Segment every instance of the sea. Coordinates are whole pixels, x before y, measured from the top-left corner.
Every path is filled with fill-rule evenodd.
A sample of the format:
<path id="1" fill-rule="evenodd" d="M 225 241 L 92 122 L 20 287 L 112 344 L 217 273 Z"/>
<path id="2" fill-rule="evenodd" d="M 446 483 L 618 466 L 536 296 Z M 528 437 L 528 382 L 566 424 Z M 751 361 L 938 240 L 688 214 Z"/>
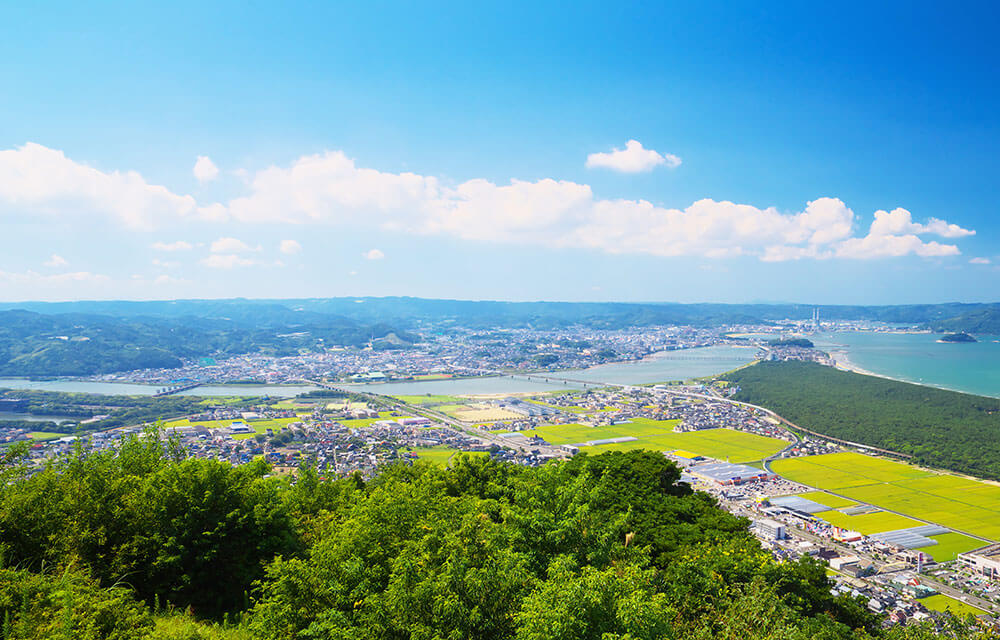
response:
<path id="1" fill-rule="evenodd" d="M 941 343 L 939 334 L 919 333 L 846 332 L 838 332 L 810 336 L 815 345 L 855 368 L 864 372 L 910 382 L 985 396 L 1000 397 L 1000 336 L 978 335 L 976 343 Z"/>

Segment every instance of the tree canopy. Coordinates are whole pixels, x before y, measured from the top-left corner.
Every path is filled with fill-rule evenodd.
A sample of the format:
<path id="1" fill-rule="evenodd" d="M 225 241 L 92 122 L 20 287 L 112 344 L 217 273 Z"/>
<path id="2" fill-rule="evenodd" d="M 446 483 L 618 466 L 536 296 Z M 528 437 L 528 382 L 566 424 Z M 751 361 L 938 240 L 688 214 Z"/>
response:
<path id="1" fill-rule="evenodd" d="M 639 451 L 578 456 L 566 462 L 528 468 L 462 455 L 448 468 L 425 462 L 391 465 L 375 478 L 323 478 L 307 464 L 293 478 L 273 476 L 262 462 L 236 467 L 213 460 L 187 459 L 177 445 L 149 436 L 128 440 L 118 453 L 78 450 L 34 473 L 12 452 L 4 458 L 0 489 L 0 638 L 294 639 L 466 639 L 515 640 L 699 638 L 871 638 L 885 634 L 858 600 L 832 595 L 823 564 L 811 559 L 777 563 L 748 532 L 748 522 L 719 509 L 710 497 L 679 482 L 679 469 L 659 454 Z"/>

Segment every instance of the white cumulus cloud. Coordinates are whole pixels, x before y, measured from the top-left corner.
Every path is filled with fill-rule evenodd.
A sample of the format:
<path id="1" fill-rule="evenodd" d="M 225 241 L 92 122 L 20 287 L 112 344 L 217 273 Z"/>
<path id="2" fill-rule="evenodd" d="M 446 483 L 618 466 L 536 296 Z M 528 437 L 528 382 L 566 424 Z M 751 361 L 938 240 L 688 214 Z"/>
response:
<path id="1" fill-rule="evenodd" d="M 222 269 L 229 269 L 252 266 L 257 263 L 255 261 L 236 254 L 220 254 L 216 253 L 206 257 L 201 260 L 201 264 L 209 268 Z"/>
<path id="2" fill-rule="evenodd" d="M 391 213 L 408 214 L 416 213 L 428 203 L 440 197 L 442 191 L 436 178 L 409 173 L 393 174 L 359 167 L 341 151 L 301 157 L 289 168 L 270 167 L 256 173 L 250 183 L 251 195 L 230 201 L 228 208 L 231 217 L 244 222 L 275 222 L 298 223 L 321 222 L 354 222 L 362 216 L 367 223 L 379 224 Z M 383 217 L 370 220 L 371 215 Z"/>
<path id="3" fill-rule="evenodd" d="M 870 228 L 870 235 L 889 235 L 932 234 L 947 238 L 957 238 L 974 235 L 975 231 L 965 229 L 955 224 L 950 224 L 943 220 L 935 218 L 930 218 L 927 224 L 913 223 L 911 212 L 902 208 L 897 208 L 889 212 L 882 210 L 874 212 L 875 219 Z"/>
<path id="4" fill-rule="evenodd" d="M 216 179 L 219 174 L 219 169 L 209 157 L 205 156 L 198 156 L 192 170 L 195 178 L 201 183 L 209 182 Z"/>
<path id="5" fill-rule="evenodd" d="M 969 260 L 970 264 L 985 265 L 993 264 L 989 258 L 983 257 L 975 257 Z"/>
<path id="6" fill-rule="evenodd" d="M 266 224 L 339 225 L 348 229 L 448 236 L 475 241 L 620 253 L 717 258 L 749 256 L 768 261 L 812 259 L 865 259 L 910 255 L 936 257 L 960 254 L 957 244 L 928 240 L 926 236 L 960 240 L 976 232 L 934 217 L 918 223 L 907 209 L 878 210 L 866 234 L 858 234 L 859 218 L 841 199 L 820 197 L 793 211 L 704 198 L 682 208 L 665 207 L 643 199 L 600 199 L 587 184 L 549 178 L 530 181 L 513 179 L 503 184 L 479 178 L 458 182 L 409 172 L 395 173 L 362 167 L 339 150 L 304 156 L 285 167 L 272 166 L 247 174 L 245 193 L 224 203 L 199 204 L 193 198 L 147 182 L 136 172 L 104 172 L 70 160 L 61 152 L 30 143 L 17 149 L 0 151 L 0 221 L 6 216 L 103 216 L 137 229 L 171 226 L 185 220 L 224 221 L 234 227 Z M 592 155 L 591 166 L 611 166 L 630 171 L 658 165 L 676 165 L 677 160 L 630 141 L 624 150 Z M 211 242 L 210 252 L 221 257 L 204 259 L 206 266 L 229 268 L 256 263 L 245 255 L 263 250 L 231 236 Z M 152 243 L 157 251 L 185 251 L 195 248 L 187 241 Z M 288 256 L 302 248 L 294 241 L 283 241 L 277 248 Z"/>
<path id="7" fill-rule="evenodd" d="M 936 257 L 951 256 L 960 254 L 958 247 L 954 245 L 942 244 L 935 241 L 925 242 L 915 235 L 870 235 L 864 237 L 848 239 L 836 247 L 835 256 L 844 258 L 865 259 L 892 257 L 899 257 L 912 254 L 923 257 Z"/>
<path id="8" fill-rule="evenodd" d="M 661 153 L 651 149 L 645 149 L 639 141 L 632 139 L 626 143 L 625 149 L 615 149 L 610 152 L 589 154 L 586 161 L 586 168 L 604 168 L 625 173 L 633 173 L 648 172 L 658 166 L 665 166 L 669 168 L 675 168 L 682 163 L 681 158 L 675 155 L 667 153 Z"/>
<path id="9" fill-rule="evenodd" d="M 660 207 L 646 200 L 597 199 L 589 185 L 551 179 L 533 181 L 511 180 L 507 185 L 476 178 L 451 186 L 436 178 L 409 173 L 395 174 L 359 167 L 339 151 L 302 158 L 288 168 L 268 167 L 251 179 L 251 194 L 230 202 L 231 215 L 242 221 L 277 223 L 323 223 L 431 235 L 448 235 L 471 240 L 599 250 L 610 253 L 643 253 L 661 256 L 701 256 L 715 258 L 749 255 L 768 261 L 833 258 L 860 258 L 913 254 L 928 257 L 959 253 L 956 245 L 921 241 L 918 235 L 933 234 L 954 237 L 975 233 L 934 218 L 922 225 L 913 222 L 909 212 L 878 213 L 870 239 L 853 238 L 857 215 L 840 199 L 825 197 L 811 201 L 800 211 L 790 212 L 704 198 L 683 209 Z"/>
<path id="10" fill-rule="evenodd" d="M 381 250 L 377 249 L 372 249 L 363 253 L 363 257 L 369 260 L 379 260 L 384 258 L 385 254 Z"/>
<path id="11" fill-rule="evenodd" d="M 95 215 L 108 217 L 134 229 L 151 229 L 165 219 L 210 216 L 213 211 L 203 211 L 192 196 L 175 194 L 163 186 L 150 184 L 136 171 L 106 172 L 71 160 L 62 152 L 34 143 L 28 143 L 18 148 L 0 151 L 0 217 L 18 215 L 36 215 L 56 218 Z"/>
<path id="12" fill-rule="evenodd" d="M 254 251 L 260 251 L 260 247 L 253 248 L 241 240 L 231 237 L 223 237 L 212 242 L 209 250 L 213 253 L 240 253 Z"/>
<path id="13" fill-rule="evenodd" d="M 281 240 L 279 247 L 280 252 L 289 255 L 295 254 L 300 252 L 302 248 L 299 242 L 291 239 Z"/>
<path id="14" fill-rule="evenodd" d="M 160 241 L 152 243 L 151 248 L 157 251 L 171 252 L 184 251 L 188 251 L 193 249 L 193 245 L 190 243 L 185 241 L 165 242 L 158 242 Z"/>
<path id="15" fill-rule="evenodd" d="M 43 263 L 44 266 L 52 268 L 56 268 L 66 266 L 69 264 L 67 260 L 57 254 L 53 254 L 48 260 Z"/>

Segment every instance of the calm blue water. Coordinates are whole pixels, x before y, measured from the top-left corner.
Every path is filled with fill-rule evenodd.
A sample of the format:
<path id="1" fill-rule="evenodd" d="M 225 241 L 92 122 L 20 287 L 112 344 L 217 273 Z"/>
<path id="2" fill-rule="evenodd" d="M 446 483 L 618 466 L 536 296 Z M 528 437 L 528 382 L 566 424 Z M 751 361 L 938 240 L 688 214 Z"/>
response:
<path id="1" fill-rule="evenodd" d="M 109 395 L 152 395 L 165 386 L 155 385 L 102 382 L 79 380 L 60 380 L 34 381 L 22 378 L 0 378 L 0 388 L 89 393 Z M 177 395 L 216 396 L 259 396 L 290 397 L 319 388 L 311 385 L 207 385 L 181 392 Z"/>
<path id="2" fill-rule="evenodd" d="M 602 365 L 586 369 L 551 372 L 552 376 L 604 383 L 635 384 L 672 381 L 721 373 L 740 366 L 753 359 L 756 350 L 722 346 L 659 353 L 640 361 Z M 545 374 L 525 374 L 533 379 L 501 377 L 474 378 L 413 382 L 341 385 L 349 389 L 383 394 L 410 395 L 434 394 L 447 395 L 478 395 L 551 391 L 572 388 L 572 384 L 544 380 Z M 133 395 L 151 395 L 163 386 L 67 380 L 37 381 L 16 378 L 0 379 L 0 388 L 32 389 L 54 391 Z M 306 385 L 205 385 L 181 393 L 180 395 L 219 396 L 229 395 L 290 397 L 317 388 Z"/>
<path id="3" fill-rule="evenodd" d="M 897 334 L 841 332 L 817 335 L 811 339 L 818 347 L 833 353 L 844 352 L 851 364 L 872 373 L 906 381 L 982 395 L 1000 397 L 1000 341 L 1000 336 L 977 336 L 978 343 L 938 343 L 939 334 Z"/>

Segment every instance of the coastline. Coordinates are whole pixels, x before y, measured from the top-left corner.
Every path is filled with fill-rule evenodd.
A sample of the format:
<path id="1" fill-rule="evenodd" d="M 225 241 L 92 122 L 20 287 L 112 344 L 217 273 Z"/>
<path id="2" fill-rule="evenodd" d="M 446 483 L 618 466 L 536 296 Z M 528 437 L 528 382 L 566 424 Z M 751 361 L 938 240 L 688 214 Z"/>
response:
<path id="1" fill-rule="evenodd" d="M 1000 396 L 991 395 L 979 393 L 974 393 L 969 391 L 936 384 L 930 384 L 926 382 L 891 376 L 870 371 L 860 367 L 850 361 L 846 349 L 839 349 L 827 351 L 834 363 L 834 368 L 863 375 L 881 378 L 898 382 L 906 383 L 968 395 L 990 398 L 996 398 Z"/>
<path id="2" fill-rule="evenodd" d="M 851 362 L 848 356 L 848 352 L 845 350 L 830 350 L 828 353 L 834 364 L 834 368 L 859 374 L 906 382 L 906 381 L 873 372 L 862 368 Z"/>

